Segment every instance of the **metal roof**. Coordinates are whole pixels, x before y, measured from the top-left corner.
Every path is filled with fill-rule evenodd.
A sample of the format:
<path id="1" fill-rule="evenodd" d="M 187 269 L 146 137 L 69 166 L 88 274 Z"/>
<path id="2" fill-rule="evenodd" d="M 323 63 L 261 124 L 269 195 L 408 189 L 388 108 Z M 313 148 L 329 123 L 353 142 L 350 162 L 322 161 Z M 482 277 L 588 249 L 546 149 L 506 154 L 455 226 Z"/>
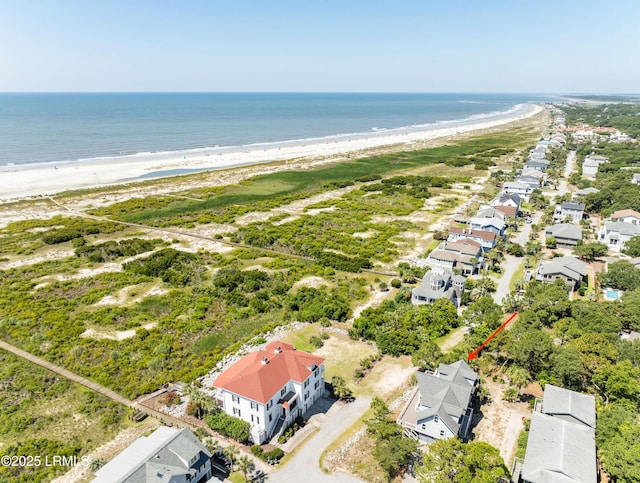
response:
<path id="1" fill-rule="evenodd" d="M 546 414 L 557 416 L 569 416 L 579 422 L 590 427 L 595 428 L 596 421 L 595 400 L 593 396 L 576 392 L 549 384 L 544 387 L 544 397 L 542 407 L 542 412 Z"/>
<path id="2" fill-rule="evenodd" d="M 150 435 L 138 439 L 95 473 L 94 483 L 115 483 L 119 482 L 136 483 L 169 481 L 171 476 L 184 475 L 190 474 L 190 469 L 200 467 L 211 455 L 193 433 L 187 427 L 181 430 L 164 426 L 161 426 Z M 189 464 L 195 457 L 195 463 Z"/>
<path id="3" fill-rule="evenodd" d="M 524 462 L 521 474 L 523 480 L 532 483 L 563 483 L 567 482 L 596 483 L 597 479 L 595 433 L 593 428 L 573 423 L 548 415 L 534 412 L 532 416 Z"/>

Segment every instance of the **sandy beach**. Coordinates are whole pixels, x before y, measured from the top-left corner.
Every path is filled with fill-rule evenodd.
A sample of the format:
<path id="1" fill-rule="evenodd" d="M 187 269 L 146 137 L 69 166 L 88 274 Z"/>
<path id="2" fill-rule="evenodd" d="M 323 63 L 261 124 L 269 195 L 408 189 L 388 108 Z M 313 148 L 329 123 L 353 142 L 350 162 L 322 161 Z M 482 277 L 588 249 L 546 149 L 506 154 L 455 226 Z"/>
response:
<path id="1" fill-rule="evenodd" d="M 324 159 L 391 146 L 406 146 L 436 139 L 495 127 L 535 115 L 543 109 L 541 105 L 528 104 L 507 114 L 488 120 L 477 121 L 469 120 L 417 128 L 377 132 L 348 136 L 257 145 L 215 148 L 187 152 L 148 154 L 118 158 L 90 160 L 53 164 L 7 165 L 0 167 L 0 202 L 48 196 L 68 190 L 108 186 L 218 169 L 279 161 L 315 159 Z"/>

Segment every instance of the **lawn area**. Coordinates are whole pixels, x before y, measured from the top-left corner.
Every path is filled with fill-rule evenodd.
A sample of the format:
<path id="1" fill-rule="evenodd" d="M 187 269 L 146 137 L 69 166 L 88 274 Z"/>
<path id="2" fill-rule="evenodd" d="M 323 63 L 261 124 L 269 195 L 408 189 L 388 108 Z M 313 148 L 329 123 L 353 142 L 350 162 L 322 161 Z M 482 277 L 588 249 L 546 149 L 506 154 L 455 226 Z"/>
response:
<path id="1" fill-rule="evenodd" d="M 523 259 L 518 266 L 511 277 L 509 284 L 509 290 L 513 292 L 516 288 L 516 283 L 523 278 L 523 277 L 525 266 L 526 261 Z"/>
<path id="2" fill-rule="evenodd" d="M 308 342 L 309 338 L 314 335 L 318 336 L 323 332 L 322 327 L 316 324 L 312 324 L 288 334 L 283 340 L 294 345 L 297 349 L 310 352 L 325 359 L 325 380 L 330 383 L 332 376 L 339 376 L 343 378 L 356 396 L 378 396 L 383 395 L 392 390 L 408 378 L 414 370 L 409 356 L 396 357 L 386 356 L 382 357 L 367 374 L 364 378 L 358 379 L 354 378 L 354 371 L 359 368 L 362 360 L 378 353 L 374 345 L 361 341 L 351 340 L 348 336 L 333 332 L 325 331 L 330 337 L 324 341 L 323 347 L 317 349 Z"/>
<path id="3" fill-rule="evenodd" d="M 468 327 L 463 326 L 455 329 L 443 336 L 434 340 L 434 341 L 440 348 L 443 353 L 447 353 L 452 351 L 457 345 L 463 341 L 464 336 L 468 331 Z"/>
<path id="4" fill-rule="evenodd" d="M 377 353 L 375 346 L 359 341 L 353 341 L 347 336 L 339 334 L 330 333 L 331 337 L 326 341 L 323 347 L 314 351 L 314 354 L 325 358 L 325 380 L 330 381 L 333 376 L 339 376 L 344 378 L 347 384 L 354 392 L 355 396 L 362 395 L 366 387 L 364 383 L 356 384 L 354 377 L 354 370 L 360 367 L 360 361 Z"/>
<path id="5" fill-rule="evenodd" d="M 309 343 L 309 338 L 312 336 L 319 336 L 321 332 L 321 326 L 317 324 L 310 324 L 301 329 L 291 332 L 282 338 L 283 341 L 294 345 L 299 350 L 312 353 L 316 349 L 313 345 Z"/>

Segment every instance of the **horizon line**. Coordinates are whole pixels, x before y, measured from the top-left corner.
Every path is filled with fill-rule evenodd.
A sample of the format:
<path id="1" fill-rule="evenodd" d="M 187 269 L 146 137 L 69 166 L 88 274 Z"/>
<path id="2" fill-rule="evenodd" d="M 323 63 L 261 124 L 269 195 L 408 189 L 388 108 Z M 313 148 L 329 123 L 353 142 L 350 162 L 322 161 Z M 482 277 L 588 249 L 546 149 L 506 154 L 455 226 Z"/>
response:
<path id="1" fill-rule="evenodd" d="M 150 90 L 146 91 L 140 90 L 100 90 L 56 91 L 58 90 L 44 91 L 0 91 L 0 94 L 409 94 L 445 94 L 468 95 L 537 95 L 560 96 L 578 96 L 591 95 L 614 96 L 640 96 L 640 92 L 636 93 L 622 92 L 550 92 L 504 91 L 345 91 L 312 91 L 256 90 L 240 90 L 236 91 L 228 90 L 211 91 L 203 90 Z"/>

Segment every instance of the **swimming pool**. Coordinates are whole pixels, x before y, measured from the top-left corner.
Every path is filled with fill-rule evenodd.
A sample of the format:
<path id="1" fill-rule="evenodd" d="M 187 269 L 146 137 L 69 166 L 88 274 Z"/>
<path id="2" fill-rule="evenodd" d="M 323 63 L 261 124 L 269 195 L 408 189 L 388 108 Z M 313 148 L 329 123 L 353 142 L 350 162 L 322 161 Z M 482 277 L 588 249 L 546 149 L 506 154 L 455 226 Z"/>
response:
<path id="1" fill-rule="evenodd" d="M 620 297 L 622 293 L 620 290 L 616 290 L 611 288 L 605 288 L 604 291 L 604 296 L 605 300 L 618 300 Z"/>

